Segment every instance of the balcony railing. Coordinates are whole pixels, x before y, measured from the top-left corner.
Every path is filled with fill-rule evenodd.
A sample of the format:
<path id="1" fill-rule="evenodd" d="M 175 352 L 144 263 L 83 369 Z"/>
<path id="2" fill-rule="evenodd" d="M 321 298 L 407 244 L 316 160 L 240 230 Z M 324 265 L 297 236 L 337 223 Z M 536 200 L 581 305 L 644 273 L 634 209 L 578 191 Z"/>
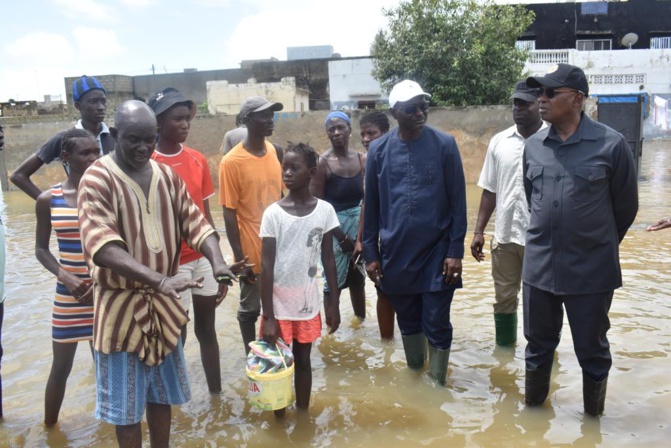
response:
<path id="1" fill-rule="evenodd" d="M 562 49 L 564 50 L 535 50 L 530 53 L 530 58 L 529 62 L 535 64 L 550 64 L 565 63 L 569 63 L 569 50 Z"/>
<path id="2" fill-rule="evenodd" d="M 671 37 L 654 37 L 650 39 L 650 48 L 653 49 L 671 49 Z"/>

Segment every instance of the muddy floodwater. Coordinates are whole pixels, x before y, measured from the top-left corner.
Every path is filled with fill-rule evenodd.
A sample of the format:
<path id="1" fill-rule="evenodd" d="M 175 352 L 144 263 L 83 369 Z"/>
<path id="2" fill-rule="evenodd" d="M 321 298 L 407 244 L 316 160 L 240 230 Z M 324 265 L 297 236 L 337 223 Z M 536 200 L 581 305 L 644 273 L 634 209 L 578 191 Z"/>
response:
<path id="1" fill-rule="evenodd" d="M 671 215 L 671 141 L 646 141 L 640 185 L 640 212 L 621 247 L 624 287 L 616 291 L 610 315 L 612 327 L 609 333 L 613 357 L 605 413 L 600 419 L 583 416 L 581 371 L 573 352 L 569 326 L 565 324 L 554 368 L 549 399 L 541 408 L 524 407 L 524 340 L 520 323 L 516 347 L 495 348 L 489 255 L 484 263 L 475 263 L 467 249 L 464 264 L 464 288 L 456 293 L 452 309 L 454 337 L 446 388 L 434 385 L 424 373 L 407 370 L 398 328 L 393 342 L 380 342 L 376 319 L 374 287 L 367 285 L 367 319 L 362 323 L 354 319 L 347 293 L 341 298 L 342 325 L 336 334 L 322 337 L 313 347 L 312 358 L 314 376 L 312 402 L 307 413 L 291 409 L 283 420 L 276 420 L 272 413 L 257 411 L 248 404 L 242 344 L 235 315 L 239 289 L 233 288 L 217 312 L 217 329 L 221 352 L 223 392 L 215 397 L 208 393 L 191 324 L 185 350 L 193 397 L 187 405 L 173 408 L 172 447 L 267 447 L 271 446 L 356 447 L 515 447 L 528 446 L 617 447 L 622 446 L 671 447 L 671 229 L 649 234 L 644 229 L 650 223 Z M 44 390 L 51 363 L 51 308 L 56 280 L 34 259 L 34 202 L 20 192 L 5 192 L 8 260 L 6 277 L 8 295 L 1 338 L 5 353 L 2 362 L 4 420 L 0 422 L 0 447 L 116 447 L 114 427 L 94 419 L 95 394 L 94 371 L 88 345 L 80 343 L 57 427 L 47 430 L 43 425 Z M 470 231 L 475 221 L 480 191 L 475 185 L 468 188 Z M 213 206 L 219 231 L 223 233 L 223 221 L 218 207 Z M 144 425 L 145 447 L 149 436 Z M 221 245 L 230 256 L 227 242 Z"/>

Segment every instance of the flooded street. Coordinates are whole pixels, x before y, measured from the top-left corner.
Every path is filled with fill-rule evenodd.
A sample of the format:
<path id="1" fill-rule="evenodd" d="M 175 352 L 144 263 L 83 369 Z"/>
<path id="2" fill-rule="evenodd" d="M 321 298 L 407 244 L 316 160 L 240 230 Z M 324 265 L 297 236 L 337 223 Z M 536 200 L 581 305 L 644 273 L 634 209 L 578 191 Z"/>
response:
<path id="1" fill-rule="evenodd" d="M 257 447 L 280 446 L 346 447 L 511 447 L 530 446 L 617 447 L 622 446 L 671 447 L 671 230 L 650 233 L 643 230 L 652 222 L 671 216 L 671 141 L 645 141 L 640 190 L 640 211 L 621 247 L 624 286 L 615 293 L 610 315 L 612 328 L 609 333 L 613 360 L 604 415 L 599 419 L 583 416 L 581 371 L 573 352 L 569 326 L 565 323 L 548 401 L 541 408 L 524 407 L 524 339 L 520 322 L 516 348 L 494 348 L 493 293 L 488 252 L 486 262 L 477 264 L 468 251 L 481 189 L 468 185 L 469 223 L 464 264 L 464 289 L 457 291 L 452 308 L 454 338 L 446 387 L 436 386 L 423 374 L 407 370 L 398 328 L 394 342 L 380 342 L 375 312 L 375 289 L 367 282 L 367 318 L 362 324 L 354 318 L 347 293 L 341 299 L 342 326 L 336 334 L 322 337 L 313 347 L 313 389 L 311 407 L 307 413 L 291 409 L 283 420 L 250 407 L 246 399 L 247 383 L 244 371 L 244 352 L 235 315 L 239 289 L 234 287 L 216 313 L 221 356 L 223 391 L 218 397 L 209 395 L 191 322 L 185 351 L 191 381 L 192 399 L 187 405 L 173 408 L 172 447 Z M 94 420 L 95 392 L 93 362 L 86 343 L 79 346 L 57 427 L 44 429 L 44 391 L 51 363 L 51 310 L 56 280 L 34 259 L 34 202 L 21 192 L 5 192 L 7 227 L 7 295 L 2 340 L 5 353 L 2 362 L 4 421 L 0 422 L 0 447 L 116 447 L 114 427 Z M 223 233 L 223 220 L 218 206 L 212 206 L 219 231 Z M 145 446 L 149 446 L 145 424 Z M 227 242 L 221 245 L 230 254 Z"/>

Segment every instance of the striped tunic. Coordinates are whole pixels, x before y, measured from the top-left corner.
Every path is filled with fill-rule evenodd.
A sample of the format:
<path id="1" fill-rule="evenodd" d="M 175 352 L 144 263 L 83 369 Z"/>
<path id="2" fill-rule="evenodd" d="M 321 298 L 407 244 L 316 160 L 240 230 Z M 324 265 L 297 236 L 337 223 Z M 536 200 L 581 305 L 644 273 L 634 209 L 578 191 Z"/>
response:
<path id="1" fill-rule="evenodd" d="M 197 251 L 205 239 L 215 232 L 190 197 L 182 180 L 168 166 L 149 160 L 152 171 L 148 197 L 145 196 L 140 186 L 122 171 L 109 154 L 94 162 L 84 175 L 80 183 L 78 197 L 79 218 L 85 257 L 95 283 L 94 349 L 107 354 L 119 351 L 136 353 L 145 364 L 152 366 L 160 364 L 167 354 L 174 350 L 179 340 L 181 326 L 189 320 L 180 303 L 139 282 L 130 280 L 105 267 L 95 265 L 93 259 L 99 250 L 108 243 L 118 243 L 141 264 L 166 276 L 174 276 L 179 268 L 180 243 L 182 238 Z"/>
<path id="2" fill-rule="evenodd" d="M 51 187 L 51 224 L 56 234 L 58 243 L 60 265 L 67 271 L 82 279 L 91 279 L 84 257 L 80 235 L 77 209 L 68 205 L 63 195 L 62 184 Z M 93 329 L 93 306 L 81 304 L 71 293 L 62 282 L 57 281 L 55 300 L 53 305 L 52 334 L 53 341 L 67 343 L 91 340 Z"/>

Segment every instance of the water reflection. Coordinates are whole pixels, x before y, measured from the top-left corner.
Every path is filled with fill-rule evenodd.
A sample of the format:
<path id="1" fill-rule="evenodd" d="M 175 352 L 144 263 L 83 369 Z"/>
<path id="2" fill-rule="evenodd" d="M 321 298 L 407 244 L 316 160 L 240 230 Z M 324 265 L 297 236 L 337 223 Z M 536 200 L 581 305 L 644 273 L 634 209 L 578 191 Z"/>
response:
<path id="1" fill-rule="evenodd" d="M 633 228 L 622 244 L 622 262 L 625 287 L 617 291 L 612 305 L 610 338 L 614 362 L 610 375 L 605 414 L 600 420 L 583 416 L 581 374 L 571 344 L 570 328 L 566 324 L 554 366 L 549 400 L 538 409 L 523 406 L 524 381 L 523 338 L 520 324 L 517 347 L 495 349 L 492 310 L 493 292 L 488 263 L 476 264 L 469 256 L 464 263 L 465 289 L 457 292 L 452 310 L 455 335 L 446 388 L 436 387 L 425 374 L 406 370 L 399 336 L 390 343 L 380 342 L 375 314 L 375 291 L 369 284 L 367 292 L 368 319 L 362 323 L 353 318 L 347 296 L 342 299 L 343 326 L 336 334 L 324 337 L 313 347 L 313 401 L 308 412 L 290 411 L 282 421 L 250 407 L 245 398 L 247 386 L 235 312 L 239 292 L 234 288 L 217 312 L 217 329 L 221 350 L 223 390 L 217 397 L 208 394 L 195 337 L 189 334 L 185 352 L 190 373 L 193 398 L 187 405 L 174 409 L 172 445 L 181 447 L 224 446 L 388 446 L 421 447 L 470 446 L 667 446 L 671 436 L 671 384 L 669 380 L 671 341 L 671 231 L 648 233 L 643 230 L 650 223 L 671 215 L 671 142 L 646 142 L 640 188 L 641 210 Z M 94 378 L 89 351 L 78 350 L 61 414 L 61 422 L 51 430 L 43 428 L 43 395 L 51 360 L 50 323 L 54 281 L 33 257 L 34 237 L 33 203 L 19 192 L 4 194 L 8 209 L 8 294 L 3 332 L 4 357 L 3 364 L 5 419 L 0 425 L 0 447 L 66 447 L 115 446 L 114 428 L 94 420 Z M 469 222 L 474 223 L 481 190 L 468 186 Z M 220 230 L 224 231 L 220 213 L 214 213 Z"/>

